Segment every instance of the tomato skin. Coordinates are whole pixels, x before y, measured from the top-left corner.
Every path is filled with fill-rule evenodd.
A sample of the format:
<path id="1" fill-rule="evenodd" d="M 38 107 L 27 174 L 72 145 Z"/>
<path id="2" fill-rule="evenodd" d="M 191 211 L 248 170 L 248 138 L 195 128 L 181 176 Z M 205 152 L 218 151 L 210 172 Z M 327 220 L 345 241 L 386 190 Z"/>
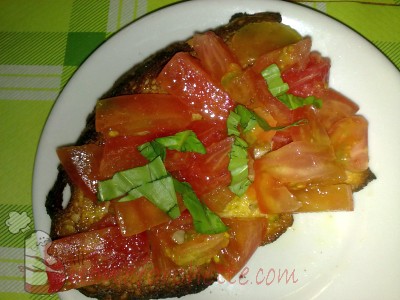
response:
<path id="1" fill-rule="evenodd" d="M 117 172 L 144 165 L 148 162 L 146 158 L 141 154 L 137 147 L 153 139 L 153 135 L 148 135 L 144 136 L 120 136 L 113 138 L 108 139 L 105 141 L 103 155 L 100 165 L 99 175 L 102 180 L 110 178 Z"/>
<path id="2" fill-rule="evenodd" d="M 149 231 L 149 238 L 152 251 L 152 259 L 155 270 L 164 274 L 168 274 L 170 270 L 174 270 L 182 266 L 194 266 L 208 263 L 211 258 L 219 253 L 220 250 L 225 247 L 228 242 L 228 235 L 224 233 L 213 235 L 202 234 L 198 233 L 194 230 L 192 216 L 187 212 L 183 212 L 180 217 L 169 222 L 153 228 Z"/>
<path id="3" fill-rule="evenodd" d="M 184 170 L 182 169 L 174 175 L 181 181 L 185 181 L 190 184 L 197 195 L 199 197 L 219 187 L 228 186 L 231 180 L 231 176 L 228 169 L 229 159 L 229 155 L 233 142 L 233 138 L 228 137 L 206 148 L 207 154 L 196 154 L 193 159 Z"/>
<path id="4" fill-rule="evenodd" d="M 106 214 L 103 218 L 89 226 L 88 231 L 103 229 L 109 227 L 114 227 L 118 225 L 117 222 L 115 215 L 116 214 L 109 212 L 111 213 Z M 112 206 L 114 202 L 112 202 L 111 201 L 110 210 L 113 210 L 111 207 Z"/>
<path id="5" fill-rule="evenodd" d="M 333 124 L 341 119 L 354 115 L 359 110 L 359 106 L 348 98 L 340 93 L 333 89 L 329 88 L 328 89 L 324 89 L 315 93 L 315 96 L 322 100 L 322 106 L 317 112 L 318 117 L 321 123 L 327 131 L 329 130 Z"/>
<path id="6" fill-rule="evenodd" d="M 87 197 L 96 200 L 98 175 L 103 151 L 103 147 L 95 144 L 87 144 L 80 146 L 71 146 L 61 147 L 57 149 L 57 154 L 63 167 L 71 181 L 83 191 Z"/>
<path id="7" fill-rule="evenodd" d="M 315 52 L 311 52 L 309 56 L 309 61 L 305 69 L 302 70 L 292 69 L 282 72 L 282 77 L 284 82 L 288 83 L 289 87 L 288 93 L 298 96 L 302 97 L 306 97 L 314 95 L 321 89 L 325 89 L 328 83 L 330 66 L 330 61 L 319 54 Z"/>
<path id="8" fill-rule="evenodd" d="M 223 40 L 213 32 L 210 31 L 203 34 L 195 34 L 192 41 L 193 47 L 204 68 L 212 77 L 214 81 L 219 84 L 222 78 L 225 74 L 229 72 L 233 64 L 235 65 L 239 64 L 233 54 Z"/>
<path id="9" fill-rule="evenodd" d="M 258 205 L 261 212 L 267 214 L 294 212 L 300 208 L 301 204 L 293 194 L 289 191 L 287 187 L 280 183 L 269 174 L 267 172 L 263 172 L 259 170 L 263 166 L 260 166 L 260 162 L 256 160 L 254 164 L 256 175 L 253 184 L 256 194 Z"/>
<path id="10" fill-rule="evenodd" d="M 235 32 L 230 42 L 229 47 L 238 59 L 243 67 L 246 67 L 253 64 L 258 58 L 264 54 L 283 47 L 287 45 L 295 43 L 299 41 L 301 37 L 297 32 L 290 27 L 284 24 L 275 22 L 256 22 L 244 26 Z"/>
<path id="11" fill-rule="evenodd" d="M 187 168 L 189 163 L 194 160 L 195 154 L 191 152 L 182 152 L 174 150 L 168 150 L 167 148 L 166 153 L 166 157 L 164 163 L 165 166 L 168 172 L 172 173 L 177 172 L 186 168 Z"/>
<path id="12" fill-rule="evenodd" d="M 301 120 L 305 120 L 308 122 L 299 126 L 295 126 L 287 129 L 290 133 L 293 141 L 304 141 L 309 142 L 314 144 L 325 145 L 330 145 L 330 140 L 329 136 L 327 132 L 321 123 L 321 120 L 318 116 L 320 110 L 312 106 L 306 106 L 297 109 L 293 111 L 293 117 L 295 121 Z"/>
<path id="13" fill-rule="evenodd" d="M 143 232 L 159 225 L 171 221 L 171 218 L 159 208 L 144 197 L 141 197 L 135 200 L 124 202 L 113 201 L 116 221 L 120 228 L 122 236 L 132 236 Z M 186 209 L 180 194 L 176 195 L 180 212 L 183 213 Z"/>
<path id="14" fill-rule="evenodd" d="M 292 68 L 296 70 L 303 70 L 309 62 L 309 56 L 311 48 L 311 40 L 308 36 L 298 42 L 270 52 L 266 53 L 258 58 L 255 63 L 251 68 L 257 73 L 260 73 L 266 68 L 272 64 L 276 64 L 279 68 L 282 73 Z"/>
<path id="15" fill-rule="evenodd" d="M 141 136 L 151 134 L 165 135 L 172 134 L 185 129 L 191 123 L 191 114 L 187 106 L 186 106 L 174 96 L 163 94 L 138 94 L 134 95 L 128 95 L 111 98 L 98 101 L 96 108 L 96 130 L 104 135 L 105 139 L 117 136 L 128 136 L 126 135 Z"/>
<path id="16" fill-rule="evenodd" d="M 234 65 L 229 72 L 228 72 L 222 77 L 221 82 L 224 89 L 235 102 L 251 107 L 255 106 L 256 107 L 261 106 L 260 100 L 257 94 L 257 90 L 258 88 L 256 80 L 256 74 L 250 70 L 244 70 L 238 65 Z"/>
<path id="17" fill-rule="evenodd" d="M 345 170 L 336 162 L 336 158 L 331 146 L 314 144 L 306 141 L 295 141 L 282 147 L 275 151 L 270 152 L 259 159 L 257 163 L 261 172 L 267 172 L 284 185 L 294 186 L 312 183 L 325 184 L 331 184 L 344 182 L 346 178 Z"/>
<path id="18" fill-rule="evenodd" d="M 249 69 L 243 70 L 239 69 L 226 74 L 222 79 L 222 85 L 229 95 L 234 101 L 245 105 L 251 109 L 255 109 L 260 108 L 264 109 L 276 120 L 279 125 L 288 125 L 291 121 L 291 110 L 273 96 L 269 91 L 264 79 L 261 74 L 256 72 L 250 68 Z"/>
<path id="19" fill-rule="evenodd" d="M 223 121 L 198 120 L 192 122 L 187 129 L 193 130 L 198 138 L 202 143 L 206 147 L 207 147 L 226 138 L 227 134 L 227 128 L 226 123 L 227 122 Z"/>
<path id="20" fill-rule="evenodd" d="M 227 186 L 223 186 L 215 189 L 209 192 L 202 195 L 201 200 L 208 208 L 214 212 L 218 213 L 223 211 L 227 204 L 231 201 L 232 201 L 235 196 L 235 195 Z"/>
<path id="21" fill-rule="evenodd" d="M 272 139 L 271 148 L 272 151 L 276 150 L 292 142 L 293 140 L 290 131 L 286 130 L 281 130 L 283 131 L 277 131 Z"/>
<path id="22" fill-rule="evenodd" d="M 150 260 L 150 251 L 147 233 L 126 237 L 122 236 L 118 227 L 109 227 L 103 229 L 80 233 L 63 238 L 52 242 L 48 250 L 49 255 L 62 261 L 65 269 L 66 283 L 65 288 L 70 289 L 77 288 L 88 285 L 96 284 L 122 274 L 131 273 Z"/>
<path id="23" fill-rule="evenodd" d="M 365 171 L 368 167 L 368 122 L 364 117 L 356 115 L 339 120 L 330 128 L 329 133 L 336 156 L 340 163 L 348 170 L 354 172 L 360 172 Z"/>
<path id="24" fill-rule="evenodd" d="M 142 197 L 133 201 L 123 202 L 115 202 L 115 212 L 119 227 L 123 236 L 131 236 L 140 233 L 153 227 L 167 222 L 171 220 L 169 216 L 145 198 Z"/>
<path id="25" fill-rule="evenodd" d="M 160 84 L 165 91 L 179 98 L 196 113 L 201 114 L 205 119 L 224 120 L 228 117 L 230 109 L 233 107 L 233 103 L 229 97 L 218 85 L 214 83 L 210 75 L 202 67 L 199 60 L 193 57 L 188 53 L 181 52 L 174 55 L 170 61 L 166 65 L 160 73 L 157 79 Z"/>
<path id="26" fill-rule="evenodd" d="M 179 266 L 195 266 L 204 264 L 209 263 L 212 258 L 217 255 L 220 250 L 228 245 L 229 241 L 229 235 L 226 233 L 219 233 L 217 234 L 195 234 L 190 240 L 172 247 L 170 253 L 172 261 Z"/>
<path id="27" fill-rule="evenodd" d="M 352 190 L 350 185 L 344 184 L 337 184 L 339 185 L 318 186 L 314 186 L 308 187 L 304 189 L 298 190 L 293 190 L 292 192 L 301 203 L 301 207 L 295 212 L 315 212 L 338 211 L 352 211 L 354 207 L 353 200 Z"/>
<path id="28" fill-rule="evenodd" d="M 228 232 L 230 236 L 229 243 L 227 247 L 221 250 L 218 256 L 219 259 L 213 263 L 216 269 L 225 279 L 230 280 L 243 268 L 253 254 L 261 244 L 266 233 L 267 219 L 263 218 L 224 218 L 223 222 L 230 228 Z"/>
<path id="29" fill-rule="evenodd" d="M 55 263 L 54 263 L 49 266 L 46 265 L 46 270 L 48 281 L 48 293 L 51 294 L 59 292 L 63 287 L 65 283 L 66 278 L 63 264 L 59 259 L 55 259 Z M 47 253 L 44 255 L 48 257 Z M 54 258 L 50 260 L 54 260 Z M 44 293 L 39 293 L 42 294 Z"/>

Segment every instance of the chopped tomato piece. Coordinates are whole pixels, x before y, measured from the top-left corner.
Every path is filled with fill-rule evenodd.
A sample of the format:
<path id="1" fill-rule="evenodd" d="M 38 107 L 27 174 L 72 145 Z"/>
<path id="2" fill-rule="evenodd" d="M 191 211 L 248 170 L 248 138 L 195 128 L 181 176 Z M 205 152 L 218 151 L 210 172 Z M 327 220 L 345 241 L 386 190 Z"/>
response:
<path id="1" fill-rule="evenodd" d="M 227 247 L 221 250 L 215 263 L 214 264 L 217 270 L 225 279 L 230 280 L 242 269 L 256 250 L 261 244 L 266 233 L 266 227 L 267 223 L 265 218 L 227 218 L 222 221 L 230 228 L 228 232 L 230 236 L 229 243 Z"/>
<path id="2" fill-rule="evenodd" d="M 65 287 L 67 289 L 77 288 L 88 285 L 97 284 L 116 276 L 128 273 L 133 273 L 150 259 L 150 250 L 146 232 L 126 238 L 122 236 L 118 227 L 109 227 L 103 229 L 80 233 L 63 238 L 52 242 L 48 250 L 48 254 L 57 259 L 61 260 L 64 266 L 65 276 L 66 280 Z"/>
<path id="3" fill-rule="evenodd" d="M 272 146 L 272 141 L 276 133 L 276 130 L 266 130 L 261 127 L 257 122 L 254 127 L 250 130 L 242 134 L 244 139 L 249 146 L 249 150 L 252 154 L 255 159 L 260 157 L 271 150 Z M 261 118 L 268 123 L 271 127 L 276 126 L 276 122 L 274 118 L 268 113 L 266 109 L 260 107 L 253 110 L 257 115 L 257 116 Z"/>
<path id="4" fill-rule="evenodd" d="M 229 45 L 233 52 L 240 61 L 241 65 L 245 67 L 252 64 L 262 55 L 269 52 L 297 42 L 302 38 L 294 29 L 284 24 L 275 22 L 259 22 L 257 23 L 251 23 L 244 26 L 235 32 Z"/>
<path id="5" fill-rule="evenodd" d="M 206 206 L 214 212 L 218 213 L 223 211 L 227 204 L 232 201 L 235 196 L 235 194 L 226 186 L 222 187 L 220 187 L 213 190 L 208 193 L 202 195 L 201 200 Z"/>
<path id="6" fill-rule="evenodd" d="M 301 207 L 295 212 L 313 212 L 336 211 L 349 211 L 353 210 L 353 198 L 351 186 L 346 184 L 337 184 L 339 185 L 317 186 L 312 186 L 304 189 L 298 190 L 293 190 L 292 192 L 301 203 Z"/>
<path id="7" fill-rule="evenodd" d="M 203 264 L 208 262 L 219 253 L 219 251 L 227 245 L 229 240 L 229 235 L 223 233 L 212 235 L 202 234 L 198 233 L 194 230 L 192 218 L 189 213 L 184 212 L 179 218 L 162 225 L 152 228 L 149 232 L 150 241 L 152 252 L 152 258 L 154 266 L 157 271 L 162 271 L 166 273 L 170 270 L 176 269 L 180 266 L 194 266 Z"/>
<path id="8" fill-rule="evenodd" d="M 186 128 L 191 123 L 191 115 L 187 107 L 175 97 L 171 95 L 161 94 L 138 94 L 134 95 L 119 96 L 98 101 L 96 108 L 96 130 L 104 135 L 105 138 L 114 137 L 120 135 L 138 135 L 159 134 L 157 135 L 168 134 L 173 134 Z"/>
<path id="9" fill-rule="evenodd" d="M 292 142 L 292 136 L 289 130 L 283 130 L 281 131 L 277 131 L 272 140 L 272 151 L 276 150 Z"/>
<path id="10" fill-rule="evenodd" d="M 172 261 L 179 266 L 194 266 L 209 263 L 211 259 L 217 255 L 221 249 L 226 247 L 229 242 L 229 234 L 225 233 L 213 234 L 208 235 L 204 234 L 193 233 L 192 236 L 189 236 L 188 240 L 180 244 L 174 245 L 170 250 L 170 256 Z"/>
<path id="11" fill-rule="evenodd" d="M 237 102 L 245 105 L 251 109 L 262 108 L 268 111 L 277 122 L 280 125 L 286 125 L 291 122 L 291 112 L 288 107 L 287 107 L 273 96 L 269 91 L 265 81 L 261 74 L 251 69 L 241 70 L 242 69 L 237 69 L 226 74 L 222 80 L 222 85 L 232 99 Z"/>
<path id="12" fill-rule="evenodd" d="M 144 165 L 148 162 L 146 158 L 142 155 L 137 148 L 139 146 L 142 144 L 152 140 L 153 138 L 150 134 L 145 136 L 120 136 L 113 138 L 105 140 L 103 156 L 100 165 L 100 178 L 103 180 L 111 177 L 117 172 Z"/>
<path id="13" fill-rule="evenodd" d="M 330 139 L 325 129 L 322 125 L 317 115 L 319 113 L 318 109 L 312 106 L 306 106 L 297 109 L 293 111 L 293 116 L 294 120 L 305 120 L 308 122 L 299 126 L 295 126 L 287 129 L 291 134 L 293 141 L 304 141 L 321 145 L 330 145 Z"/>
<path id="14" fill-rule="evenodd" d="M 256 175 L 253 184 L 256 194 L 258 205 L 261 212 L 266 214 L 270 213 L 278 213 L 293 212 L 300 208 L 301 204 L 293 194 L 289 191 L 287 187 L 280 183 L 269 174 L 260 170 L 262 162 L 256 160 L 254 164 Z"/>
<path id="15" fill-rule="evenodd" d="M 159 208 L 144 197 L 141 197 L 135 200 L 124 202 L 119 202 L 117 201 L 113 202 L 117 222 L 123 236 L 131 236 L 142 232 L 164 223 L 171 221 L 171 218 Z M 185 211 L 186 209 L 183 203 L 181 196 L 177 194 L 178 205 L 181 212 Z"/>
<path id="16" fill-rule="evenodd" d="M 316 92 L 315 96 L 322 100 L 322 106 L 317 112 L 317 114 L 321 123 L 325 128 L 328 131 L 334 123 L 343 118 L 351 116 L 355 114 L 359 109 L 358 105 L 345 96 L 338 92 L 330 88 Z"/>
<path id="17" fill-rule="evenodd" d="M 272 64 L 276 64 L 279 68 L 282 73 L 292 68 L 299 70 L 303 70 L 309 62 L 309 56 L 311 48 L 311 39 L 308 37 L 303 39 L 296 43 L 288 45 L 282 48 L 274 50 L 270 52 L 266 53 L 258 58 L 252 68 L 256 73 L 260 73 L 266 68 Z"/>
<path id="18" fill-rule="evenodd" d="M 97 199 L 96 192 L 97 194 L 97 185 L 100 163 L 102 157 L 103 147 L 95 144 L 86 144 L 81 146 L 71 146 L 61 147 L 57 149 L 57 154 L 64 169 L 73 183 L 81 189 L 85 194 L 87 196 L 93 199 Z"/>
<path id="19" fill-rule="evenodd" d="M 186 53 L 181 52 L 174 55 L 161 72 L 158 77 L 158 81 L 165 91 L 180 98 L 182 102 L 191 107 L 194 112 L 202 115 L 205 119 L 224 120 L 229 116 L 229 110 L 233 107 L 233 103 L 226 92 L 223 91 L 218 85 L 214 83 L 210 75 L 202 67 L 199 60 Z"/>
<path id="20" fill-rule="evenodd" d="M 255 73 L 250 70 L 244 70 L 240 68 L 242 67 L 238 66 L 232 66 L 232 69 L 223 76 L 221 80 L 222 85 L 224 89 L 235 102 L 243 104 L 250 107 L 255 106 L 261 106 L 260 99 L 258 99 L 257 91 L 258 89 L 256 77 L 256 73 Z"/>
<path id="21" fill-rule="evenodd" d="M 305 69 L 301 70 L 291 69 L 285 72 L 282 72 L 282 77 L 284 82 L 288 83 L 289 87 L 288 93 L 298 96 L 302 97 L 306 97 L 317 94 L 320 89 L 325 89 L 328 83 L 329 74 L 330 66 L 330 61 L 326 58 L 322 57 L 319 53 L 311 52 L 309 56 L 309 61 Z"/>
<path id="22" fill-rule="evenodd" d="M 123 236 L 129 236 L 140 233 L 151 228 L 160 224 L 165 223 L 171 220 L 169 216 L 156 206 L 145 198 L 142 197 L 133 201 L 121 202 L 115 202 L 115 211 L 117 219 L 121 232 Z"/>
<path id="23" fill-rule="evenodd" d="M 226 138 L 227 134 L 227 130 L 226 121 L 198 120 L 192 122 L 189 127 L 189 129 L 193 130 L 198 138 L 202 143 L 206 147 L 207 147 Z"/>
<path id="24" fill-rule="evenodd" d="M 336 158 L 332 148 L 328 146 L 315 144 L 304 141 L 295 141 L 265 155 L 255 162 L 259 165 L 260 172 L 267 172 L 280 182 L 286 185 L 300 185 L 309 183 L 330 184 L 341 183 L 345 181 L 346 177 L 344 169 L 336 162 Z"/>
<path id="25" fill-rule="evenodd" d="M 204 68 L 212 77 L 215 82 L 219 84 L 222 78 L 225 74 L 229 72 L 233 65 L 238 63 L 236 59 L 231 51 L 221 38 L 213 32 L 210 31 L 203 34 L 195 34 L 192 41 L 194 49 Z"/>
<path id="26" fill-rule="evenodd" d="M 182 152 L 175 150 L 168 150 L 167 148 L 166 153 L 166 157 L 164 163 L 165 166 L 168 172 L 175 172 L 184 169 L 188 167 L 188 162 L 191 162 L 195 156 L 195 154 L 191 152 Z"/>
<path id="27" fill-rule="evenodd" d="M 102 229 L 109 227 L 114 227 L 118 225 L 117 222 L 115 214 L 110 212 L 111 213 L 107 213 L 103 218 L 98 221 L 94 223 L 89 227 L 88 231 Z M 113 201 L 112 204 L 110 205 L 113 205 Z"/>
<path id="28" fill-rule="evenodd" d="M 52 258 L 47 255 L 47 253 L 44 255 L 51 259 L 49 260 L 53 262 L 55 262 L 50 265 L 46 265 L 46 270 L 48 281 L 48 291 L 44 292 L 40 292 L 37 294 L 44 294 L 47 292 L 51 294 L 56 293 L 62 290 L 63 286 L 65 285 L 66 277 L 64 266 L 61 260 Z M 31 286 L 34 287 L 35 285 Z"/>
<path id="29" fill-rule="evenodd" d="M 231 180 L 231 176 L 228 170 L 229 158 L 229 154 L 232 146 L 233 140 L 232 138 L 228 137 L 206 148 L 206 154 L 196 154 L 193 161 L 186 168 L 179 171 L 179 173 L 175 174 L 179 180 L 189 182 L 198 197 L 219 187 L 228 186 Z"/>
<path id="30" fill-rule="evenodd" d="M 356 115 L 342 119 L 336 122 L 329 131 L 331 142 L 338 160 L 348 171 L 359 172 L 365 171 L 368 167 L 368 122 L 364 117 Z"/>

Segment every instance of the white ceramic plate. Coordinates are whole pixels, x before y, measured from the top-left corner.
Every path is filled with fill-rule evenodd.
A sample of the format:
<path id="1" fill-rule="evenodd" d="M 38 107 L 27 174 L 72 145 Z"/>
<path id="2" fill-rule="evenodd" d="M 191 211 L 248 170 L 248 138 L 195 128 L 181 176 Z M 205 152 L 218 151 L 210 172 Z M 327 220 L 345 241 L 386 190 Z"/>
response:
<path id="1" fill-rule="evenodd" d="M 289 24 L 303 35 L 310 35 L 313 40 L 313 48 L 331 58 L 332 65 L 330 81 L 331 85 L 351 98 L 361 106 L 360 113 L 369 119 L 370 165 L 378 178 L 355 196 L 355 211 L 350 213 L 305 214 L 296 216 L 294 226 L 276 242 L 258 250 L 247 266 L 246 276 L 231 283 L 219 282 L 199 294 L 187 296 L 188 299 L 244 299 L 350 299 L 394 299 L 400 295 L 400 250 L 399 218 L 400 204 L 398 191 L 400 141 L 397 130 L 400 126 L 398 115 L 400 108 L 400 76 L 396 68 L 371 44 L 345 26 L 322 14 L 296 4 L 261 0 L 244 1 L 234 0 L 189 1 L 169 7 L 140 19 L 115 35 L 91 55 L 74 75 L 61 94 L 50 115 L 42 135 L 36 159 L 33 184 L 33 206 L 37 229 L 49 231 L 50 221 L 45 211 L 44 202 L 56 176 L 58 162 L 55 151 L 57 146 L 75 141 L 85 125 L 85 119 L 99 97 L 110 88 L 115 80 L 134 64 L 171 42 L 189 37 L 197 30 L 204 30 L 227 22 L 232 14 L 239 12 L 273 11 L 282 13 L 284 23 Z M 85 297 L 75 291 L 59 294 L 64 299 L 77 299 Z"/>

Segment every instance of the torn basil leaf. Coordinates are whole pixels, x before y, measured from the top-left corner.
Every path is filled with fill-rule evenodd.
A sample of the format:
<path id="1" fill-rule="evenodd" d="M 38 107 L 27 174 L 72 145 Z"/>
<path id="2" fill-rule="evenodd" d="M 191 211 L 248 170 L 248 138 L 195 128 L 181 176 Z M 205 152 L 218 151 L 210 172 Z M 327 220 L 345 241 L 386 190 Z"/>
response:
<path id="1" fill-rule="evenodd" d="M 271 94 L 284 104 L 290 109 L 292 110 L 308 105 L 312 105 L 320 109 L 322 105 L 322 100 L 315 97 L 311 96 L 304 98 L 296 96 L 292 94 L 288 94 L 287 92 L 289 88 L 288 84 L 284 82 L 281 76 L 280 70 L 276 64 L 272 64 L 264 69 L 261 73 L 267 84 L 269 90 Z"/>
<path id="2" fill-rule="evenodd" d="M 196 231 L 200 233 L 207 234 L 215 234 L 227 231 L 228 227 L 224 224 L 218 215 L 213 212 L 205 205 L 200 201 L 195 193 L 191 187 L 189 183 L 179 181 L 174 178 L 174 183 L 175 189 L 177 193 L 181 194 L 184 203 L 186 207 L 190 213 L 193 219 L 193 223 Z"/>

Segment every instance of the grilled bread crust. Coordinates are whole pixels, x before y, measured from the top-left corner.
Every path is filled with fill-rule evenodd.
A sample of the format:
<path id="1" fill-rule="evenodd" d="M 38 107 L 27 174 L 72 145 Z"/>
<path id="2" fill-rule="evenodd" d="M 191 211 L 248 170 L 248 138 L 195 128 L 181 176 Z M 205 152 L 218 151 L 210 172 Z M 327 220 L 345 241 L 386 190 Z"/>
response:
<path id="1" fill-rule="evenodd" d="M 179 269 L 170 274 L 154 274 L 153 266 L 149 262 L 140 269 L 141 276 L 130 274 L 111 279 L 103 283 L 78 289 L 85 295 L 102 299 L 143 299 L 173 297 L 179 297 L 189 294 L 200 292 L 217 280 L 217 274 L 209 270 L 207 265 Z M 84 196 L 83 192 L 71 183 L 61 164 L 58 168 L 58 175 L 55 182 L 46 199 L 46 209 L 52 220 L 51 231 L 51 236 L 53 240 L 73 234 L 90 230 L 91 226 L 113 211 L 110 203 L 96 203 Z M 191 48 L 186 40 L 174 43 L 154 54 L 132 68 L 120 77 L 110 89 L 102 98 L 107 98 L 121 95 L 143 93 L 153 93 L 162 92 L 155 79 L 166 63 L 178 52 L 192 52 Z M 277 13 L 264 12 L 250 15 L 241 13 L 233 16 L 227 24 L 212 30 L 227 43 L 236 31 L 246 24 L 265 21 L 276 22 L 281 22 L 281 16 Z M 271 243 L 281 236 L 293 223 L 293 216 L 289 214 L 281 214 L 271 219 L 263 244 Z M 80 145 L 90 143 L 102 144 L 102 136 L 95 129 L 95 116 L 94 111 L 87 118 L 86 126 L 75 144 Z M 353 174 L 352 185 L 354 190 L 359 190 L 375 177 L 369 170 L 361 174 Z M 64 191 L 68 184 L 71 190 L 71 197 L 66 207 L 63 209 Z"/>

